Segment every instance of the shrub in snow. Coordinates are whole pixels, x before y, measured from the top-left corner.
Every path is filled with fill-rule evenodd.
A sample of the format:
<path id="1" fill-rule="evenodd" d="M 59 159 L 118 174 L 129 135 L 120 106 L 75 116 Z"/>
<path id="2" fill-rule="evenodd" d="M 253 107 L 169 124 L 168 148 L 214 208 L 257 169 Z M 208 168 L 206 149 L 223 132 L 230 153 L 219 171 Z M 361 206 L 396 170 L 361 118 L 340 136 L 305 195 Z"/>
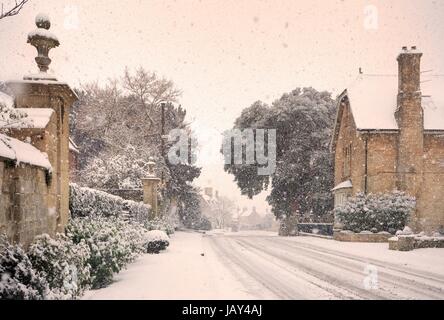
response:
<path id="1" fill-rule="evenodd" d="M 156 217 L 145 222 L 145 228 L 150 231 L 153 230 L 159 230 L 163 231 L 168 235 L 173 234 L 175 230 L 175 227 L 173 223 L 167 219 L 163 217 Z"/>
<path id="2" fill-rule="evenodd" d="M 140 225 L 134 223 L 130 223 L 118 218 L 97 216 L 74 218 L 67 227 L 66 234 L 74 243 L 78 244 L 83 241 L 89 246 L 90 254 L 88 261 L 90 267 L 92 288 L 98 288 L 105 286 L 111 282 L 113 277 L 113 273 L 118 272 L 145 250 L 145 242 L 146 230 Z"/>
<path id="3" fill-rule="evenodd" d="M 392 233 L 405 227 L 411 213 L 415 207 L 415 199 L 399 191 L 385 194 L 367 194 L 359 193 L 343 205 L 334 209 L 335 215 L 343 225 L 344 229 L 351 230 L 355 232 L 360 232 L 366 230 L 371 230 L 374 232 L 384 231 Z"/>
<path id="4" fill-rule="evenodd" d="M 100 215 L 103 216 L 128 216 L 133 220 L 143 223 L 148 220 L 150 210 L 149 206 L 143 203 L 124 199 L 99 190 L 79 186 L 76 184 L 70 183 L 70 212 L 73 217 L 80 217 Z"/>
<path id="5" fill-rule="evenodd" d="M 37 237 L 31 245 L 28 251 L 29 258 L 33 266 L 47 281 L 51 292 L 50 298 L 55 299 L 74 299 L 82 295 L 85 289 L 89 288 L 90 278 L 90 267 L 87 262 L 90 256 L 90 251 L 88 246 L 84 241 L 74 244 L 66 235 L 58 234 L 53 240 L 49 235 L 45 234 Z"/>
<path id="6" fill-rule="evenodd" d="M 167 234 L 163 231 L 159 230 L 152 230 L 147 232 L 146 237 L 146 243 L 145 245 L 147 254 L 148 253 L 156 253 L 156 254 L 163 250 L 165 250 L 169 245 L 169 238 Z"/>
<path id="7" fill-rule="evenodd" d="M 50 293 L 47 281 L 34 269 L 28 256 L 21 246 L 11 244 L 6 241 L 5 237 L 1 237 L 0 242 L 0 299 L 32 299 L 34 300 L 47 298 Z"/>

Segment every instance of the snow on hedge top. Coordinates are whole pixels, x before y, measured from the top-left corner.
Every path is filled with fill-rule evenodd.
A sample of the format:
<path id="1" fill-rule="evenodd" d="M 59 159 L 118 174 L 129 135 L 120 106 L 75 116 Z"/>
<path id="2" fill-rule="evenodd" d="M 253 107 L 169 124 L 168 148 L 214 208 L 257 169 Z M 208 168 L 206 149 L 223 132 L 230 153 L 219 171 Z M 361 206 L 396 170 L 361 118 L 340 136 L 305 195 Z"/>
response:
<path id="1" fill-rule="evenodd" d="M 3 126 L 9 128 L 30 128 L 43 129 L 47 126 L 54 111 L 53 109 L 47 108 L 16 108 L 16 110 L 20 112 L 26 116 L 20 122 L 13 123 Z"/>
<path id="2" fill-rule="evenodd" d="M 21 163 L 25 163 L 36 166 L 51 170 L 51 165 L 46 154 L 40 151 L 30 144 L 21 141 L 10 137 L 0 133 L 0 157 L 1 157 L 13 160 L 17 162 L 17 165 Z"/>
<path id="3" fill-rule="evenodd" d="M 361 74 L 347 90 L 347 95 L 349 99 L 352 112 L 357 128 L 362 130 L 371 129 L 399 130 L 395 118 L 395 112 L 397 107 L 398 79 L 397 75 L 369 75 Z M 424 130 L 444 130 L 444 83 L 442 78 L 434 77 L 429 81 L 421 83 L 421 90 L 423 95 L 422 104 L 424 111 Z"/>
<path id="4" fill-rule="evenodd" d="M 168 236 L 164 231 L 158 230 L 151 230 L 146 233 L 148 242 L 149 241 L 169 241 L 169 237 Z"/>

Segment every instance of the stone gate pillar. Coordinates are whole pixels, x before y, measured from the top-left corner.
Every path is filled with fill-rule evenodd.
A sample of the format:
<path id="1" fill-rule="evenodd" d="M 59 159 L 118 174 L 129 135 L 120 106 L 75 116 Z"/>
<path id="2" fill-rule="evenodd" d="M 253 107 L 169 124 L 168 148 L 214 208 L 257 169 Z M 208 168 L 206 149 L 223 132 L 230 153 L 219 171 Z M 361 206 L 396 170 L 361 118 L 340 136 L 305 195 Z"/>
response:
<path id="1" fill-rule="evenodd" d="M 38 73 L 24 76 L 22 80 L 10 81 L 6 84 L 11 90 L 15 98 L 15 108 L 34 108 L 36 113 L 44 109 L 53 109 L 55 114 L 55 121 L 42 128 L 41 142 L 33 144 L 39 150 L 46 153 L 53 170 L 51 174 L 51 181 L 48 187 L 48 214 L 54 218 L 54 227 L 56 232 L 63 232 L 69 218 L 69 114 L 71 106 L 78 99 L 75 93 L 66 83 L 58 81 L 56 76 L 47 73 L 51 60 L 48 56 L 49 51 L 59 45 L 59 41 L 55 35 L 48 31 L 51 25 L 49 18 L 45 15 L 39 14 L 35 21 L 37 29 L 28 34 L 28 42 L 37 49 L 38 55 L 35 59 L 39 69 Z"/>
<path id="2" fill-rule="evenodd" d="M 149 170 L 148 177 L 142 178 L 143 188 L 143 202 L 151 206 L 151 210 L 153 218 L 158 216 L 158 186 L 161 178 L 156 177 L 154 173 L 154 169 L 155 163 L 152 157 L 150 157 L 148 163 L 148 172 Z"/>
<path id="3" fill-rule="evenodd" d="M 161 179 L 154 176 L 150 177 L 142 178 L 143 186 L 143 202 L 151 206 L 151 210 L 152 214 L 154 217 L 158 216 L 158 196 L 157 198 L 158 185 Z"/>

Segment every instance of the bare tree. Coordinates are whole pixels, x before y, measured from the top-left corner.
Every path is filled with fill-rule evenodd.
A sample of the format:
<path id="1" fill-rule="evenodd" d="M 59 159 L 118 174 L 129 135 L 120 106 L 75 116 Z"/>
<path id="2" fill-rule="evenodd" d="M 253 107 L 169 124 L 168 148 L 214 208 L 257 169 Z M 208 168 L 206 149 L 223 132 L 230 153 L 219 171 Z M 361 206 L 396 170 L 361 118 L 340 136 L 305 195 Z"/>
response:
<path id="1" fill-rule="evenodd" d="M 181 94 L 180 90 L 176 89 L 173 82 L 164 78 L 161 78 L 154 72 L 147 71 L 140 67 L 136 71 L 134 75 L 131 75 L 127 67 L 123 79 L 123 87 L 137 98 L 137 102 L 141 104 L 146 113 L 147 120 L 152 124 L 155 122 L 152 116 L 153 109 L 157 107 L 162 102 L 177 102 L 178 98 Z"/>
<path id="2" fill-rule="evenodd" d="M 19 1 L 15 0 L 13 5 L 12 3 L 11 5 L 12 7 L 7 6 L 9 7 L 6 9 L 5 10 L 4 5 L 3 3 L 1 4 L 0 19 L 17 15 L 21 10 L 22 8 L 29 0 L 21 0 Z"/>

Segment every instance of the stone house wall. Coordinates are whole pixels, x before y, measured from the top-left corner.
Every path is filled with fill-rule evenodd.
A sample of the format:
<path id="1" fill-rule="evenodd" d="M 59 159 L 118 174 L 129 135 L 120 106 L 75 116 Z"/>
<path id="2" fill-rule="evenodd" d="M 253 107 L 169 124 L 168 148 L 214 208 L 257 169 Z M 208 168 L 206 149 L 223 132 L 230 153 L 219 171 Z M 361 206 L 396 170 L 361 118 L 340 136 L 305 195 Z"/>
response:
<path id="1" fill-rule="evenodd" d="M 398 132 L 380 132 L 375 133 L 357 130 L 347 102 L 343 107 L 335 154 L 335 186 L 348 179 L 352 180 L 353 188 L 335 191 L 338 195 L 344 193 L 350 195 L 365 191 L 369 193 L 388 192 L 398 189 L 403 190 L 399 182 L 398 163 L 399 159 Z M 418 186 L 418 192 L 414 195 L 417 200 L 417 209 L 410 225 L 415 229 L 429 232 L 436 231 L 437 227 L 444 225 L 444 135 L 424 133 L 423 170 L 419 173 L 421 182 Z M 345 158 L 344 149 L 351 144 L 351 155 L 349 160 Z M 350 161 L 350 174 L 344 174 L 344 165 L 345 161 Z M 367 189 L 365 185 L 365 166 L 367 162 Z"/>
<path id="2" fill-rule="evenodd" d="M 436 231 L 436 226 L 440 226 L 444 229 L 444 134 L 440 135 L 436 135 L 424 134 L 424 161 L 423 186 L 419 194 L 419 200 L 417 203 L 417 228 Z"/>

